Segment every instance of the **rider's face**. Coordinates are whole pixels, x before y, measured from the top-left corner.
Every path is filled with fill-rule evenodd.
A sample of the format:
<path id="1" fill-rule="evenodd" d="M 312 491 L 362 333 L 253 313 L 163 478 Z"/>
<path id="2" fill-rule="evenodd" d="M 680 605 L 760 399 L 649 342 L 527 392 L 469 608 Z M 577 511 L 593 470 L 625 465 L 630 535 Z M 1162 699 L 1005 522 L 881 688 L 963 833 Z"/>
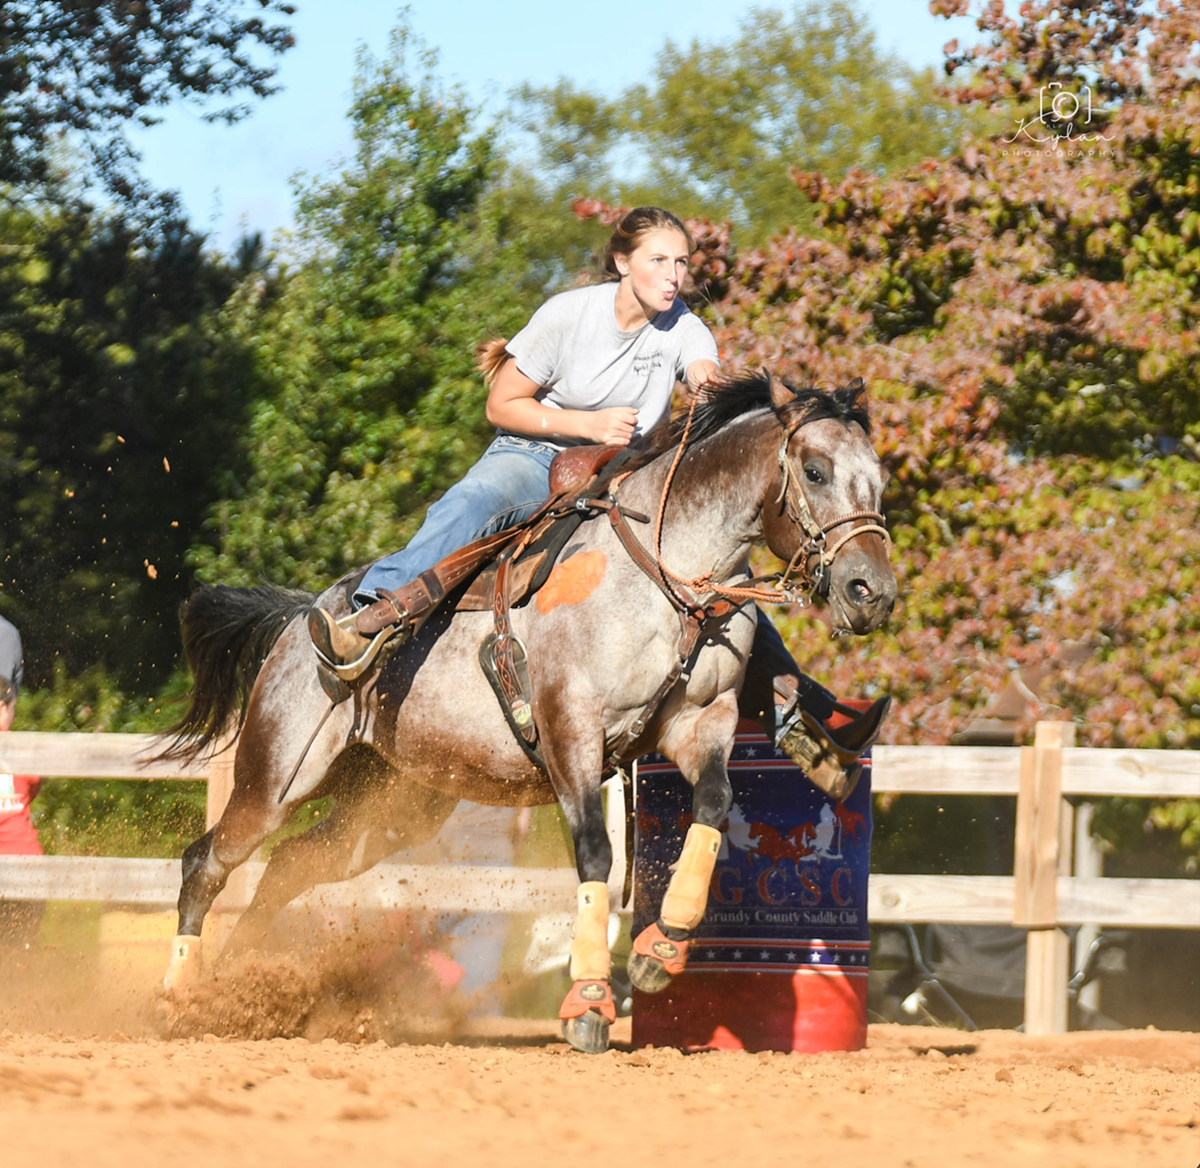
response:
<path id="1" fill-rule="evenodd" d="M 662 228 L 648 234 L 629 256 L 614 256 L 623 283 L 627 283 L 648 318 L 669 309 L 678 294 L 688 270 L 689 251 L 686 237 L 675 228 Z"/>

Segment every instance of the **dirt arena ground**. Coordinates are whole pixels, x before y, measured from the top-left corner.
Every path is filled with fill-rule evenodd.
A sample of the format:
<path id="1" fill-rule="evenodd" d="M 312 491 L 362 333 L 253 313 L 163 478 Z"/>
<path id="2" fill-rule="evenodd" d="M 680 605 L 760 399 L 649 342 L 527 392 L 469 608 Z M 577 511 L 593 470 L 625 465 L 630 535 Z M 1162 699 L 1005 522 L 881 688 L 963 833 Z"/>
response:
<path id="1" fill-rule="evenodd" d="M 1030 1039 L 1009 1031 L 963 1032 L 929 1027 L 871 1026 L 866 1050 L 812 1055 L 631 1049 L 628 1018 L 613 1027 L 614 1048 L 601 1057 L 575 1054 L 558 1038 L 556 1022 L 496 1018 L 463 1023 L 461 1010 L 412 1014 L 423 983 L 388 981 L 388 994 L 362 980 L 363 953 L 337 951 L 315 971 L 291 956 L 251 957 L 201 986 L 168 1032 L 152 991 L 163 967 L 157 949 L 114 981 L 114 968 L 66 945 L 49 944 L 0 971 L 0 1168 L 38 1168 L 85 1163 L 91 1168 L 154 1168 L 181 1160 L 224 1166 L 432 1165 L 525 1168 L 532 1164 L 613 1165 L 632 1155 L 674 1159 L 691 1167 L 734 1163 L 863 1165 L 872 1168 L 1196 1168 L 1200 1161 L 1200 1034 L 1148 1030 L 1093 1032 Z"/>
<path id="2" fill-rule="evenodd" d="M 697 1165 L 744 1163 L 833 1163 L 888 1168 L 1024 1167 L 1033 1168 L 1195 1168 L 1200 1161 L 1200 1035 L 1149 1031 L 1086 1033 L 1036 1039 L 996 1030 L 974 1034 L 888 1025 L 872 1027 L 866 1051 L 817 1055 L 708 1053 L 628 1049 L 628 1020 L 617 1023 L 615 1048 L 598 1058 L 575 1054 L 554 1037 L 552 1024 L 505 1020 L 441 1044 L 360 1044 L 299 1038 L 249 1041 L 208 1036 L 170 1041 L 5 1032 L 0 1037 L 0 1162 L 3 1168 L 87 1164 L 95 1168 L 140 1168 L 187 1160 L 222 1165 L 481 1164 L 494 1168 L 541 1163 L 609 1166 L 638 1151 Z"/>

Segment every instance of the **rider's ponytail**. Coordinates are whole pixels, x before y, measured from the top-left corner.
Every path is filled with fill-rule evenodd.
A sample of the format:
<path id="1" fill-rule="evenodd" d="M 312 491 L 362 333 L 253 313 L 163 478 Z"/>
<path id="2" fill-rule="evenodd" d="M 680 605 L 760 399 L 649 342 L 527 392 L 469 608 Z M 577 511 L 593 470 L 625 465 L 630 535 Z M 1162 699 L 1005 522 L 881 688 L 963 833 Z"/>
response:
<path id="1" fill-rule="evenodd" d="M 485 384 L 490 387 L 502 367 L 511 357 L 506 348 L 507 338 L 495 338 L 480 343 L 476 349 L 476 369 L 482 374 Z"/>

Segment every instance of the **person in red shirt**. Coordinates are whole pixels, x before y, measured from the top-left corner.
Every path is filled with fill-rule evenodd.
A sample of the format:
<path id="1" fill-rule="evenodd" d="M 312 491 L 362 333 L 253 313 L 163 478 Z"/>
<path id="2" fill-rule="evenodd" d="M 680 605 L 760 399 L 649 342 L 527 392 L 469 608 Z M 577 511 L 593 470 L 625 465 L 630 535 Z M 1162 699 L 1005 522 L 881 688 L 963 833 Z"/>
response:
<path id="1" fill-rule="evenodd" d="M 37 793 L 41 780 L 34 777 L 0 772 L 0 855 L 43 855 L 43 850 L 30 816 L 30 803 Z M 9 731 L 13 724 L 23 671 L 23 658 L 20 636 L 10 622 L 0 616 L 0 733 Z M 0 947 L 27 948 L 35 937 L 44 907 L 40 902 L 0 899 Z"/>

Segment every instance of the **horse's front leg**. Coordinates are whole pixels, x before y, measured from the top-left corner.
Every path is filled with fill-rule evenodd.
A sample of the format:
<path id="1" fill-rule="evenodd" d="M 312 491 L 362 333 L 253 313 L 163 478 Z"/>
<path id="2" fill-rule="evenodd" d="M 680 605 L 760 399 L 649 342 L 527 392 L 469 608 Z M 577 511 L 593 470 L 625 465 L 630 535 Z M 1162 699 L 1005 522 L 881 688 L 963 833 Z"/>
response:
<path id="1" fill-rule="evenodd" d="M 578 720 L 557 722 L 565 731 L 543 737 L 547 767 L 573 836 L 579 884 L 574 937 L 570 952 L 571 987 L 560 1008 L 564 1036 L 574 1048 L 589 1053 L 603 1053 L 608 1047 L 609 1028 L 617 1016 L 611 988 L 611 957 L 608 941 L 609 900 L 607 882 L 612 864 L 612 847 L 606 831 L 600 789 L 604 737 L 598 725 L 593 733 L 580 732 Z"/>
<path id="2" fill-rule="evenodd" d="M 678 717 L 660 744 L 663 753 L 672 758 L 693 787 L 693 820 L 661 905 L 657 921 L 643 929 L 634 942 L 627 967 L 635 988 L 650 993 L 660 992 L 686 967 L 689 937 L 706 912 L 710 884 L 721 842 L 720 826 L 728 816 L 733 797 L 727 769 L 738 718 L 736 695 L 729 691 L 693 715 Z"/>

